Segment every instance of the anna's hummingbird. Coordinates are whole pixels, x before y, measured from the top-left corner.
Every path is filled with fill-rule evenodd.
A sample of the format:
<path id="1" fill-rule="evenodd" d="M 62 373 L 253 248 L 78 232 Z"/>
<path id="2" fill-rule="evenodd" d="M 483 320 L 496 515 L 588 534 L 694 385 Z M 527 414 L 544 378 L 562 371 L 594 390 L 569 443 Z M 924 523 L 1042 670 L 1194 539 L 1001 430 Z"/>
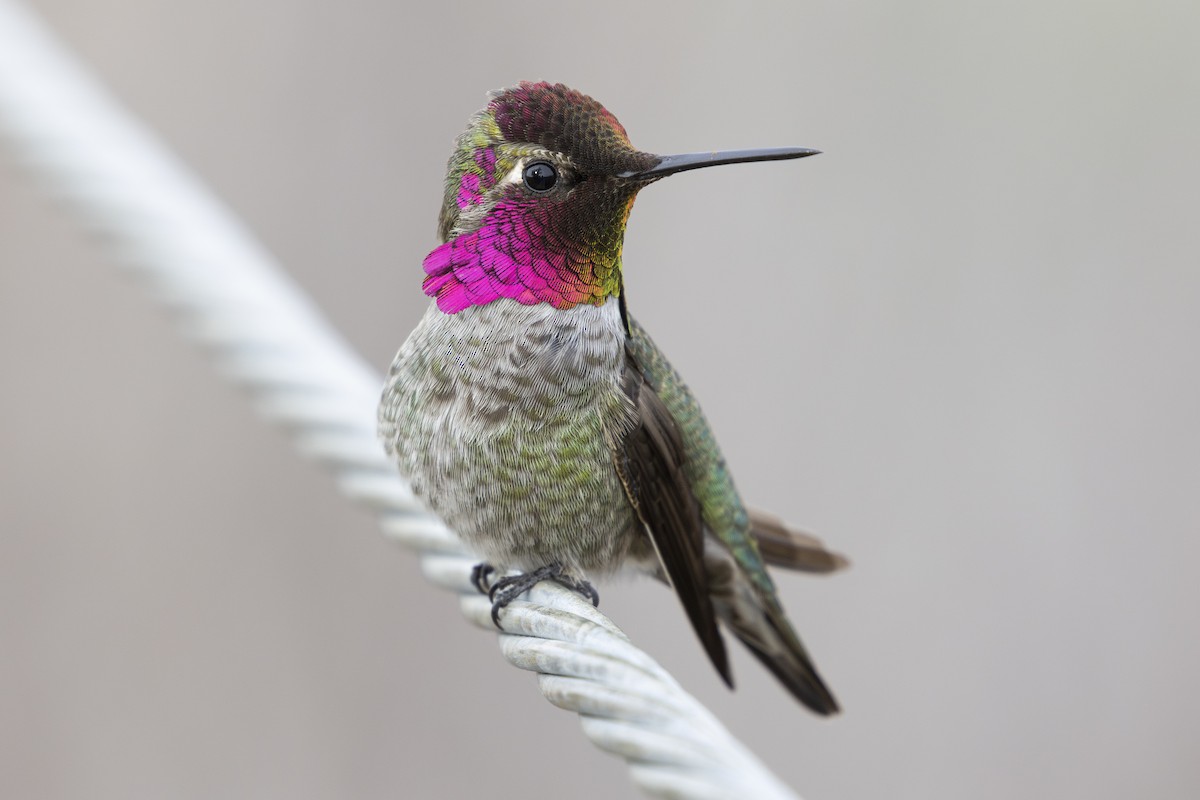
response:
<path id="1" fill-rule="evenodd" d="M 637 191 L 671 173 L 714 165 L 806 157 L 818 151 L 788 148 L 660 156 L 636 150 L 618 120 L 594 99 L 561 85 L 527 82 L 493 94 L 458 139 L 449 163 L 438 234 L 443 242 L 424 259 L 424 292 L 435 299 L 392 363 L 379 410 L 380 437 L 417 494 L 487 561 L 475 571 L 482 592 L 493 569 L 526 571 L 492 583 L 493 615 L 539 580 L 549 578 L 597 598 L 586 578 L 633 566 L 665 580 L 675 589 L 714 666 L 731 687 L 730 668 L 716 620 L 723 622 L 806 706 L 823 715 L 839 710 L 786 617 L 763 561 L 813 572 L 830 572 L 846 563 L 815 540 L 746 510 L 700 408 L 687 386 L 629 311 L 623 287 L 621 250 L 626 223 Z"/>

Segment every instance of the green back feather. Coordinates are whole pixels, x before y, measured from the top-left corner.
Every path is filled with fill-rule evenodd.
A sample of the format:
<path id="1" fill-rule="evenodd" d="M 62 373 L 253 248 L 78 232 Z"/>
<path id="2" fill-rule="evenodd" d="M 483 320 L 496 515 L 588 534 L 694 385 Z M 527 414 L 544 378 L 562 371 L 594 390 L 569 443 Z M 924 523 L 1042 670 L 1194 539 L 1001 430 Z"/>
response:
<path id="1" fill-rule="evenodd" d="M 638 322 L 629 316 L 629 347 L 646 377 L 678 424 L 684 443 L 688 479 L 700 504 L 703 518 L 714 534 L 727 545 L 739 564 L 761 592 L 768 597 L 774 597 L 775 589 L 751 534 L 749 516 L 738 493 L 722 453 L 697 401 L 678 373 Z"/>

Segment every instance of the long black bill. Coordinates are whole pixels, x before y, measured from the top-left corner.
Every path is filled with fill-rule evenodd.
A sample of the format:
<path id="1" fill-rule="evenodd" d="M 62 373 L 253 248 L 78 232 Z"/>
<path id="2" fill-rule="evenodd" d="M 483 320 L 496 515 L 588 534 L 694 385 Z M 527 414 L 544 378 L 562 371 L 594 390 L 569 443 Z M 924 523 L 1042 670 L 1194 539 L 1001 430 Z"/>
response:
<path id="1" fill-rule="evenodd" d="M 792 148 L 786 147 L 679 154 L 663 156 L 657 164 L 645 170 L 620 173 L 617 177 L 632 179 L 652 179 L 679 172 L 712 166 L 748 162 L 796 159 L 818 154 L 822 151 L 804 148 Z"/>

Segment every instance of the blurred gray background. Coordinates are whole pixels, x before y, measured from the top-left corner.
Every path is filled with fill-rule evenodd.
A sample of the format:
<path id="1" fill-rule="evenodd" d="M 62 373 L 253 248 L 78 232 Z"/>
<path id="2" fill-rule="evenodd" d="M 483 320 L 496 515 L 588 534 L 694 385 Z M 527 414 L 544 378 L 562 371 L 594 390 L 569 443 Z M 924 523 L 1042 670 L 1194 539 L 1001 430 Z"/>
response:
<path id="1" fill-rule="evenodd" d="M 420 261 L 433 244 L 443 169 L 453 138 L 489 91 L 525 79 L 561 80 L 605 102 L 641 148 L 661 152 L 781 145 L 820 147 L 826 154 L 798 163 L 734 167 L 675 176 L 640 196 L 624 250 L 629 303 L 700 395 L 748 500 L 818 533 L 855 562 L 836 579 L 779 577 L 785 601 L 846 711 L 833 722 L 807 715 L 740 648 L 734 655 L 739 690 L 727 693 L 706 662 L 673 597 L 649 581 L 602 587 L 605 609 L 806 798 L 1196 797 L 1200 792 L 1200 424 L 1200 219 L 1200 8 L 1193 0 L 1146 2 L 599 4 L 39 0 L 34 5 L 133 111 L 151 125 L 255 231 L 346 335 L 381 371 L 423 310 Z M 65 214 L 11 169 L 0 177 L 0 796 L 7 798 L 167 798 L 632 797 L 621 763 L 592 750 L 568 716 L 539 698 L 533 677 L 504 665 L 492 637 L 462 623 L 454 600 L 423 583 L 412 556 L 395 548 L 250 408 Z"/>

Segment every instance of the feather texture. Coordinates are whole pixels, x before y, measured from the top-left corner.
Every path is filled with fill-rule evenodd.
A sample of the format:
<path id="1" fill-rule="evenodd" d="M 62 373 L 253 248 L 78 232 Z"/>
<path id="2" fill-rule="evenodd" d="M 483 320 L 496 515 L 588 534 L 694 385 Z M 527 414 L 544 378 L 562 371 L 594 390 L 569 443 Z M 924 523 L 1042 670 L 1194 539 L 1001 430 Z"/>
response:
<path id="1" fill-rule="evenodd" d="M 849 567 L 849 561 L 844 556 L 826 549 L 823 543 L 813 535 L 789 528 L 775 516 L 750 509 L 749 514 L 752 535 L 764 561 L 771 566 L 812 573 L 829 573 Z"/>

